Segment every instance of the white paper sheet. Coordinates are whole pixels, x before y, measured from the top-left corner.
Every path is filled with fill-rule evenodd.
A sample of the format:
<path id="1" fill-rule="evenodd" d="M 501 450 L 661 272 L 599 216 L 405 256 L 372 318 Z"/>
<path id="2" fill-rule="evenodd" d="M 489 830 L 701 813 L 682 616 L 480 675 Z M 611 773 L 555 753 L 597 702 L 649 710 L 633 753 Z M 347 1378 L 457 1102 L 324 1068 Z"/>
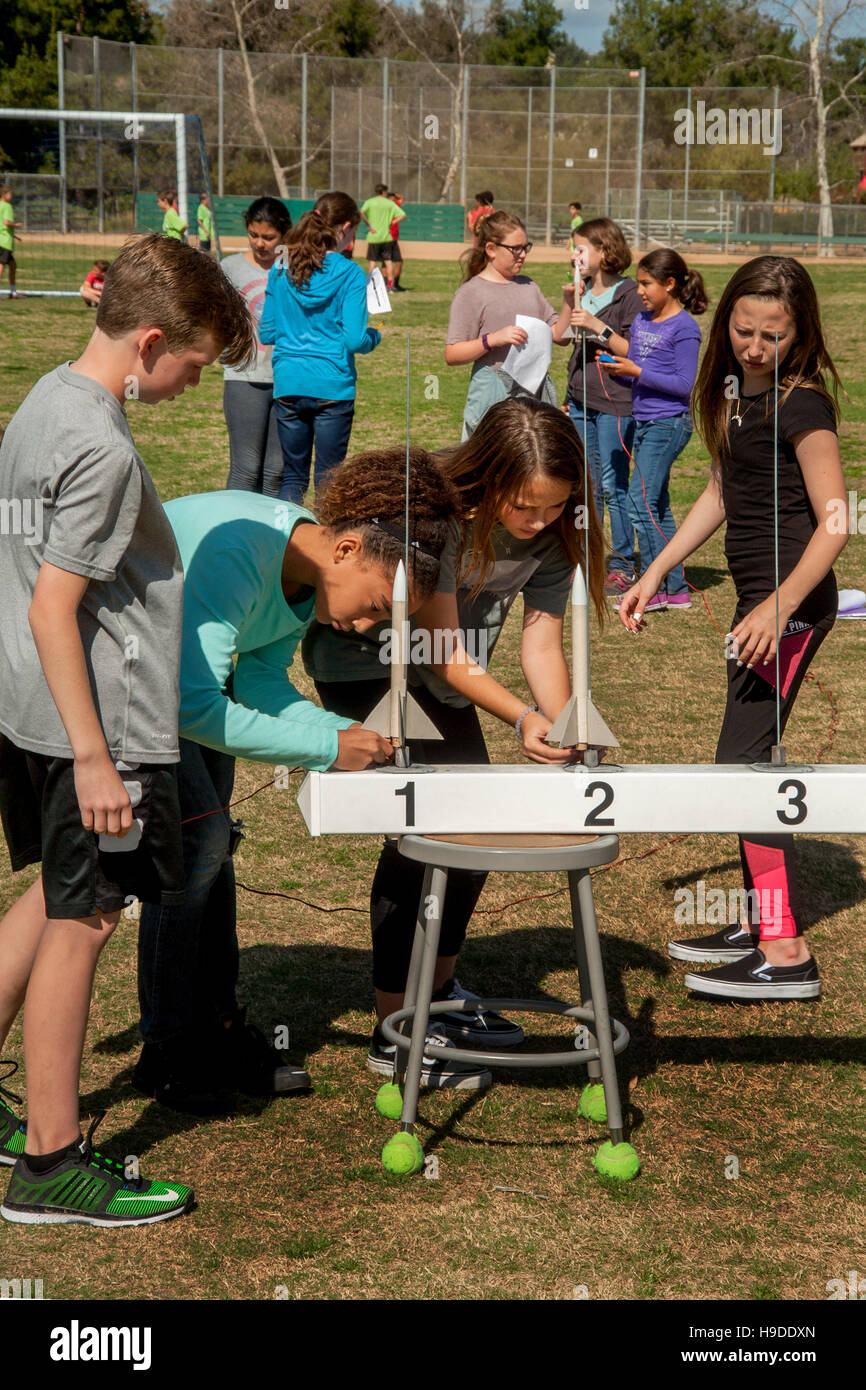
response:
<path id="1" fill-rule="evenodd" d="M 373 266 L 367 276 L 367 307 L 368 313 L 375 314 L 388 313 L 392 311 L 392 307 L 390 303 L 383 276 L 377 265 Z"/>
<path id="2" fill-rule="evenodd" d="M 552 354 L 553 336 L 550 326 L 538 318 L 517 314 L 516 326 L 525 329 L 528 335 L 526 342 L 520 346 L 512 345 L 501 367 L 529 392 L 535 392 L 541 384 L 548 370 Z"/>

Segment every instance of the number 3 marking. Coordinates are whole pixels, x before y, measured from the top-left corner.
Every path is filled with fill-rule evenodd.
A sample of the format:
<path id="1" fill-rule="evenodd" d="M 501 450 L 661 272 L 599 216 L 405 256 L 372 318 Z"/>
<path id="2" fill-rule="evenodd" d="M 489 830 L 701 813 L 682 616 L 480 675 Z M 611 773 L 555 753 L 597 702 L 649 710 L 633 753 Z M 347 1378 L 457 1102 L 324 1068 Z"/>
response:
<path id="1" fill-rule="evenodd" d="M 795 779 L 787 779 L 778 786 L 778 794 L 783 795 L 788 792 L 789 798 L 786 809 L 777 810 L 777 816 L 780 822 L 787 825 L 799 825 L 806 819 L 807 809 L 805 804 L 806 786 L 802 781 Z"/>

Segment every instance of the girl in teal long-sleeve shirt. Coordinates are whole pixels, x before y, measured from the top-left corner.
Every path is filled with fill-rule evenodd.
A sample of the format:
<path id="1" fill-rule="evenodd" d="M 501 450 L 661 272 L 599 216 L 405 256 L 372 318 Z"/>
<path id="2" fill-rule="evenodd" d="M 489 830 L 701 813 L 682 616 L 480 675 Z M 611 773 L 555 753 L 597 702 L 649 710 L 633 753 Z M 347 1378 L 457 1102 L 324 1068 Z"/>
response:
<path id="1" fill-rule="evenodd" d="M 308 487 L 314 446 L 316 488 L 326 473 L 346 456 L 353 419 L 356 381 L 354 354 L 371 352 L 379 343 L 381 334 L 367 325 L 366 278 L 362 268 L 343 254 L 353 240 L 361 213 L 350 195 L 334 192 L 322 195 L 311 212 L 304 214 L 287 238 L 287 245 L 270 272 L 259 333 L 262 343 L 273 343 L 274 394 L 277 425 L 284 461 L 280 498 L 300 504 Z"/>
<path id="2" fill-rule="evenodd" d="M 139 990 L 145 1046 L 132 1078 L 137 1088 L 172 1108 L 199 1113 L 225 1108 L 236 1089 L 248 1094 L 277 1094 L 304 1088 L 310 1082 L 305 1070 L 289 1066 L 245 1018 L 237 1003 L 238 951 L 230 810 L 236 756 L 284 768 L 357 770 L 391 758 L 390 744 L 349 717 L 337 717 L 303 698 L 287 677 L 296 647 L 313 618 L 344 630 L 364 631 L 389 612 L 394 570 L 403 553 L 405 451 L 391 448 L 359 455 L 335 471 L 319 499 L 318 518 L 294 504 L 234 490 L 175 499 L 166 508 L 185 570 L 180 675 L 180 758 L 178 777 L 183 836 L 185 902 L 181 908 L 142 903 L 139 942 Z M 457 494 L 423 450 L 410 451 L 410 481 L 414 542 L 410 549 L 410 603 L 414 608 L 435 589 L 448 526 L 459 505 Z"/>

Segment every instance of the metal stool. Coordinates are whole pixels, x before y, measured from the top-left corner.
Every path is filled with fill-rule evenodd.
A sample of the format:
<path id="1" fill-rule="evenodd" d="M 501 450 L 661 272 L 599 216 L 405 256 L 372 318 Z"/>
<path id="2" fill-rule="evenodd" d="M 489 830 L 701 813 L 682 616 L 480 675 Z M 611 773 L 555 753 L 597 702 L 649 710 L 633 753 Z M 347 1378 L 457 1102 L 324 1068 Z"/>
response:
<path id="1" fill-rule="evenodd" d="M 382 1086 L 376 1101 L 381 1114 L 400 1121 L 400 1132 L 385 1144 L 382 1161 L 391 1172 L 416 1173 L 423 1164 L 423 1152 L 414 1131 L 423 1055 L 493 1067 L 528 1068 L 586 1065 L 591 1082 L 603 1082 L 603 1108 L 598 1086 L 589 1086 L 581 1099 L 581 1113 L 607 1123 L 611 1137 L 596 1157 L 596 1166 L 607 1175 L 630 1179 L 638 1170 L 637 1156 L 625 1140 L 614 1056 L 628 1045 L 628 1032 L 621 1023 L 609 1017 L 589 868 L 612 862 L 619 855 L 616 835 L 516 834 L 457 834 L 453 835 L 406 835 L 399 839 L 398 852 L 426 866 L 403 1008 L 389 1015 L 381 1024 L 382 1034 L 397 1047 L 394 1081 Z M 510 872 L 567 871 L 568 876 L 581 999 L 580 1007 L 554 1001 L 490 998 L 431 1003 L 443 907 L 450 868 Z M 473 1011 L 479 1007 L 561 1015 L 581 1021 L 587 1029 L 586 1045 L 565 1052 L 508 1054 L 425 1044 L 429 1017 L 443 1012 Z M 411 1034 L 402 1033 L 402 1024 L 411 1020 Z M 583 1098 L 594 1091 L 591 1106 Z"/>

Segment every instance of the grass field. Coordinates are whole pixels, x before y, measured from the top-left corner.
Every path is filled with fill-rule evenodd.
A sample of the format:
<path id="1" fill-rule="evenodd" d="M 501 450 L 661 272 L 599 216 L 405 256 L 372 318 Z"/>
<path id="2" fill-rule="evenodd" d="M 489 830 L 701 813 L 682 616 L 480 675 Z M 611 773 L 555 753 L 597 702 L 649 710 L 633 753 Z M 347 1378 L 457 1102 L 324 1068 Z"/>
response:
<path id="1" fill-rule="evenodd" d="M 367 837 L 310 840 L 297 810 L 295 777 L 290 792 L 268 788 L 241 808 L 249 833 L 235 861 L 243 884 L 290 898 L 239 892 L 242 997 L 261 1028 L 289 1027 L 291 1058 L 310 1067 L 316 1090 L 306 1098 L 246 1103 L 233 1119 L 203 1122 L 160 1109 L 132 1090 L 129 1073 L 137 1055 L 135 923 L 123 921 L 101 960 L 83 1065 L 82 1116 L 109 1107 L 99 1140 L 114 1156 L 139 1155 L 143 1173 L 195 1184 L 196 1213 L 167 1225 L 105 1234 L 81 1228 L 0 1228 L 0 1276 L 43 1278 L 46 1298 L 295 1299 L 826 1299 L 828 1281 L 866 1267 L 863 1231 L 866 853 L 857 837 L 800 837 L 801 890 L 825 992 L 817 1003 L 716 1005 L 686 993 L 664 943 L 685 931 L 673 921 L 676 889 L 739 886 L 735 836 L 623 838 L 623 862 L 594 877 L 612 1011 L 632 1033 L 619 1070 L 642 1174 L 622 1188 L 599 1182 L 590 1161 L 602 1132 L 576 1116 L 582 1073 L 501 1074 L 486 1096 L 422 1095 L 419 1137 L 438 1162 L 438 1180 L 390 1178 L 380 1168 L 380 1149 L 394 1127 L 374 1110 L 377 1082 L 364 1065 L 372 1019 L 367 899 L 379 843 Z M 711 762 L 724 701 L 722 641 L 698 602 L 689 613 L 659 614 L 639 643 L 612 620 L 594 640 L 593 695 L 629 761 Z M 444 367 L 442 347 L 456 269 L 434 262 L 408 265 L 378 353 L 360 360 L 354 448 L 403 440 L 405 328 L 412 329 L 414 439 L 433 446 L 456 440 L 469 371 Z M 488 994 L 576 997 L 567 894 L 507 903 L 565 887 L 553 878 L 509 876 L 489 880 L 459 966 L 463 983 Z M 207 369 L 199 389 L 158 408 L 130 405 L 131 428 L 164 498 L 223 486 L 229 462 L 218 369 Z M 841 622 L 818 656 L 786 736 L 789 760 L 863 761 L 865 627 Z M 5 424 L 38 376 L 83 347 L 94 319 L 81 303 L 0 300 L 0 425 Z M 859 268 L 819 267 L 814 274 L 831 348 L 848 391 L 840 440 L 848 488 L 866 491 L 866 339 Z M 724 630 L 735 602 L 717 536 L 686 569 Z M 672 495 L 678 520 L 704 485 L 707 457 L 695 438 L 674 469 Z M 493 664 L 494 674 L 519 693 L 519 612 L 509 620 Z M 864 541 L 853 535 L 836 568 L 841 586 L 863 586 Z M 493 758 L 515 760 L 514 733 L 485 717 Z M 267 766 L 238 764 L 237 797 L 270 780 Z M 5 909 L 34 875 L 0 872 L 0 909 Z M 561 270 L 543 265 L 535 277 L 555 303 Z M 564 1024 L 526 1018 L 527 1034 L 562 1035 Z M 709 267 L 705 277 L 715 300 L 730 270 Z M 14 1029 L 3 1055 L 21 1060 L 20 1030 Z M 555 377 L 563 386 L 567 354 L 559 350 Z"/>

